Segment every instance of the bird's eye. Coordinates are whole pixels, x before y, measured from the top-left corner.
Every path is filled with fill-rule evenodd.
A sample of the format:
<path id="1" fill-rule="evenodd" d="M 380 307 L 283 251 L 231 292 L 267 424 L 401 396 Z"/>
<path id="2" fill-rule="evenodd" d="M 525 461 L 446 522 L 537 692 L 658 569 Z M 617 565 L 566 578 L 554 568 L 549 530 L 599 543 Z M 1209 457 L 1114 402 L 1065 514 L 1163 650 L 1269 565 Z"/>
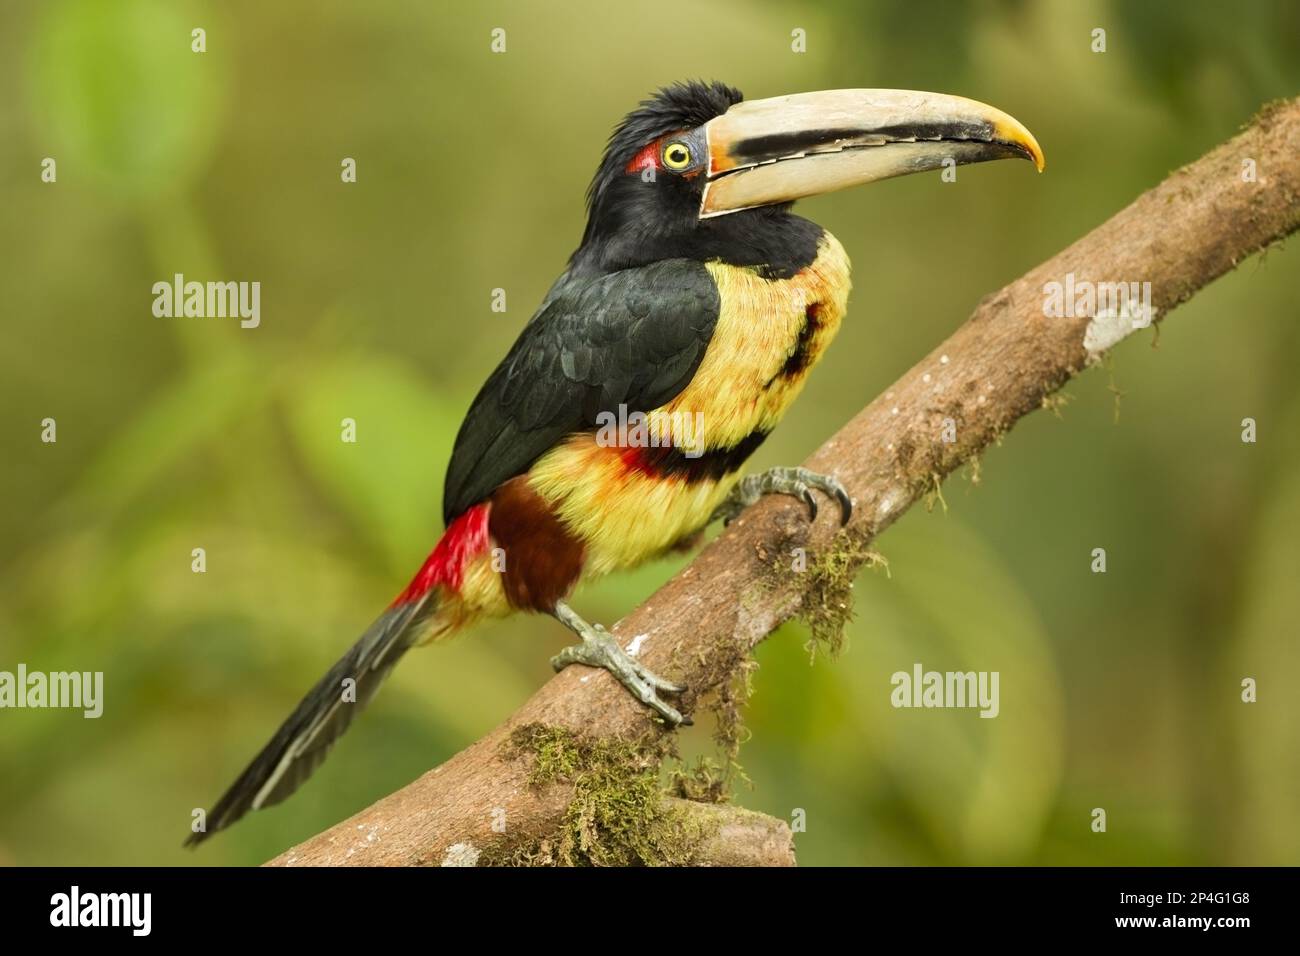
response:
<path id="1" fill-rule="evenodd" d="M 691 154 L 687 145 L 681 142 L 671 142 L 664 148 L 662 156 L 664 165 L 671 170 L 682 170 L 691 164 Z"/>

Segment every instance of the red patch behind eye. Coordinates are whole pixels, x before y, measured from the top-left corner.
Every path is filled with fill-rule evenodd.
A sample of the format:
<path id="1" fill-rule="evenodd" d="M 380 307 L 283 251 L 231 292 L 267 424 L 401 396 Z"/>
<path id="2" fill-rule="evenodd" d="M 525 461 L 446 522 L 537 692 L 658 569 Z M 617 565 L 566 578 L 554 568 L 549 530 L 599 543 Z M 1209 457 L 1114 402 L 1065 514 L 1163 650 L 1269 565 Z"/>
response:
<path id="1" fill-rule="evenodd" d="M 640 150 L 625 167 L 625 172 L 629 174 L 638 173 L 648 167 L 658 170 L 663 168 L 660 161 L 660 140 L 656 140 Z"/>

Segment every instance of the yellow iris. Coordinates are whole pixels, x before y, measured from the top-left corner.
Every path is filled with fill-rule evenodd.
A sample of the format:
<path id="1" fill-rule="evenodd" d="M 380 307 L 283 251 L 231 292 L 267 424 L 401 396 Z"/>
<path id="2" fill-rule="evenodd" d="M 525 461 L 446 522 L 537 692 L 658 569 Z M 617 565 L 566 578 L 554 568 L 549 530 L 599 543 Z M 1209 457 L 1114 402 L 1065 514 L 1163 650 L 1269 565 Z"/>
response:
<path id="1" fill-rule="evenodd" d="M 682 170 L 691 164 L 691 154 L 689 148 L 682 142 L 672 142 L 665 147 L 662 156 L 664 165 L 671 170 Z"/>

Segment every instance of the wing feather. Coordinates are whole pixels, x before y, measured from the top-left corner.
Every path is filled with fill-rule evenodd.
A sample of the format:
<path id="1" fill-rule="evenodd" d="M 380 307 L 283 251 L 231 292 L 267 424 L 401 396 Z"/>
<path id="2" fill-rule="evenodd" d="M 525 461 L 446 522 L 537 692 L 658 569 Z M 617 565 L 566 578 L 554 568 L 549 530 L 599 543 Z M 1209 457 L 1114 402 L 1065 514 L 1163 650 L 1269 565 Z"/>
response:
<path id="1" fill-rule="evenodd" d="M 600 412 L 649 411 L 668 402 L 688 385 L 704 355 L 716 325 L 720 304 L 716 286 L 704 264 L 690 260 L 668 260 L 614 273 L 562 279 L 475 398 L 458 435 L 444 486 L 444 521 L 450 521 L 491 494 L 498 486 L 523 472 L 570 433 L 594 430 Z"/>

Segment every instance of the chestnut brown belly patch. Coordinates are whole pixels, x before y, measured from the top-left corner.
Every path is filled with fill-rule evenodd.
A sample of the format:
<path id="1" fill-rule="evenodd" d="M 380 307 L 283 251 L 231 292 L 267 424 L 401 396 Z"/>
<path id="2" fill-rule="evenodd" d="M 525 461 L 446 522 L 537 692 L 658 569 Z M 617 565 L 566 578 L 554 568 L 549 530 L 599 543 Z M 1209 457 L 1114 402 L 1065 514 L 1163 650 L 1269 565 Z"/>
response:
<path id="1" fill-rule="evenodd" d="M 531 488 L 526 475 L 520 475 L 501 485 L 490 499 L 489 532 L 495 544 L 503 552 L 493 559 L 504 559 L 502 582 L 507 600 L 513 608 L 551 613 L 556 603 L 568 595 L 580 577 L 585 557 L 584 545 L 564 527 L 548 503 Z"/>

